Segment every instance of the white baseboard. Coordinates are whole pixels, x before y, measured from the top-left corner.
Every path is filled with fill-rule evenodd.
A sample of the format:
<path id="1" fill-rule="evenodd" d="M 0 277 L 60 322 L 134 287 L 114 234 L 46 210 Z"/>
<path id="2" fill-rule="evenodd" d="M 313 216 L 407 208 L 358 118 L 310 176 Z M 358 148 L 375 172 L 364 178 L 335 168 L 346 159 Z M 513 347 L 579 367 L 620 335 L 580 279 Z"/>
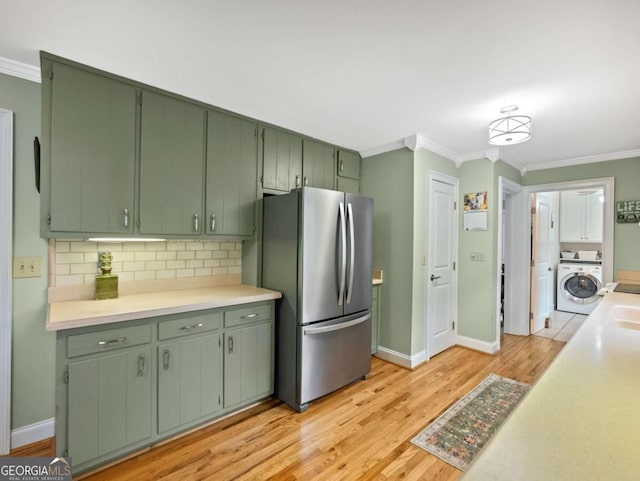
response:
<path id="1" fill-rule="evenodd" d="M 46 439 L 54 436 L 54 432 L 55 418 L 44 420 L 36 423 L 12 430 L 11 435 L 11 448 L 13 449 Z"/>
<path id="2" fill-rule="evenodd" d="M 482 341 L 472 338 L 464 336 L 457 335 L 456 338 L 455 344 L 472 349 L 490 354 L 494 354 L 498 352 L 498 346 L 497 342 L 490 342 Z"/>
<path id="3" fill-rule="evenodd" d="M 405 368 L 412 369 L 426 361 L 426 355 L 425 350 L 411 356 L 380 346 L 379 346 L 375 355 L 381 359 L 398 365 Z"/>

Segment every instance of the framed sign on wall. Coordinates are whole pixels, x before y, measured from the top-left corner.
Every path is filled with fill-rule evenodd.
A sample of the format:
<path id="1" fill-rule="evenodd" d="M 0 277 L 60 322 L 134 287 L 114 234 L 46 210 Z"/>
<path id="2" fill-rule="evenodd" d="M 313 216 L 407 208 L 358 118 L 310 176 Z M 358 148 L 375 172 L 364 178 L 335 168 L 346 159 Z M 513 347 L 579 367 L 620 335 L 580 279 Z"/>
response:
<path id="1" fill-rule="evenodd" d="M 640 200 L 631 200 L 627 201 L 622 201 L 616 202 L 616 217 L 617 223 L 636 223 L 640 222 Z"/>

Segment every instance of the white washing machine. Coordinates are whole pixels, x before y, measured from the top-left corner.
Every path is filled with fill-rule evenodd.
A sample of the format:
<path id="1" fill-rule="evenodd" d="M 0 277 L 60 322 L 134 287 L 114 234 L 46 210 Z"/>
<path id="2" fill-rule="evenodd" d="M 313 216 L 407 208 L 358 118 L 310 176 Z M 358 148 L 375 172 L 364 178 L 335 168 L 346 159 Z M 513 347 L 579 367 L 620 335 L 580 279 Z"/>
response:
<path id="1" fill-rule="evenodd" d="M 559 263 L 558 268 L 557 299 L 557 310 L 583 314 L 590 314 L 596 306 L 600 299 L 598 292 L 602 286 L 602 269 L 601 265 L 578 263 Z"/>

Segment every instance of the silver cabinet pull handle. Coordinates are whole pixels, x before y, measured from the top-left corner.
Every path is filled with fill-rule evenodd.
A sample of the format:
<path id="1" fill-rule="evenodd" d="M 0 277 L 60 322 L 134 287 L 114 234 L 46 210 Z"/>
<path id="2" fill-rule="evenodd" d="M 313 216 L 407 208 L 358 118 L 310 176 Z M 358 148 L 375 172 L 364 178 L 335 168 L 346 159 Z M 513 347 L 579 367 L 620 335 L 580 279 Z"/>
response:
<path id="1" fill-rule="evenodd" d="M 441 276 L 437 276 L 431 275 L 430 278 L 431 281 L 434 281 L 441 278 Z"/>
<path id="2" fill-rule="evenodd" d="M 199 229 L 199 220 L 197 212 L 195 215 L 194 213 L 193 223 L 194 227 L 194 231 L 197 232 Z"/>
<path id="3" fill-rule="evenodd" d="M 304 184 L 305 186 L 308 185 L 308 177 L 306 176 L 304 176 Z"/>
<path id="4" fill-rule="evenodd" d="M 129 213 L 128 209 L 125 208 L 123 212 L 123 223 L 124 227 L 128 227 L 129 223 Z"/>
<path id="5" fill-rule="evenodd" d="M 350 248 L 350 264 L 349 283 L 348 287 L 346 303 L 349 304 L 351 300 L 351 295 L 352 295 L 354 279 L 355 269 L 355 244 L 354 221 L 354 216 L 351 202 L 347 206 L 348 210 L 347 212 L 349 220 Z"/>
<path id="6" fill-rule="evenodd" d="M 346 278 L 346 227 L 345 214 L 344 203 L 340 201 L 339 206 L 340 229 L 341 233 L 341 251 L 342 257 L 340 277 L 340 285 L 338 297 L 338 305 L 341 306 L 343 305 L 343 300 L 345 288 Z"/>
<path id="7" fill-rule="evenodd" d="M 210 229 L 211 231 L 215 231 L 216 218 L 215 214 L 211 214 L 210 221 Z"/>
<path id="8" fill-rule="evenodd" d="M 167 349 L 166 348 L 163 352 L 163 370 L 167 371 L 170 367 L 170 351 Z"/>
<path id="9" fill-rule="evenodd" d="M 229 353 L 233 353 L 233 347 L 234 341 L 233 343 L 233 338 L 234 337 L 230 336 L 228 338 L 228 351 Z"/>
<path id="10" fill-rule="evenodd" d="M 127 341 L 127 337 L 121 337 L 117 339 L 106 340 L 102 340 L 97 342 L 98 345 L 103 346 L 114 345 L 112 344 L 122 343 Z"/>
<path id="11" fill-rule="evenodd" d="M 342 160 L 340 160 L 340 171 L 344 171 L 344 161 Z"/>
<path id="12" fill-rule="evenodd" d="M 137 366 L 137 376 L 140 377 L 144 377 L 145 363 L 145 358 L 144 354 L 140 354 L 138 357 Z"/>
<path id="13" fill-rule="evenodd" d="M 295 186 L 298 187 L 300 186 L 300 175 L 298 174 L 296 174 L 295 179 Z"/>
<path id="14" fill-rule="evenodd" d="M 180 330 L 189 330 L 202 327 L 205 325 L 202 323 L 198 323 L 196 324 L 185 326 L 180 327 Z"/>
<path id="15" fill-rule="evenodd" d="M 257 313 L 253 313 L 241 317 L 240 319 L 248 319 L 258 317 L 259 314 Z"/>

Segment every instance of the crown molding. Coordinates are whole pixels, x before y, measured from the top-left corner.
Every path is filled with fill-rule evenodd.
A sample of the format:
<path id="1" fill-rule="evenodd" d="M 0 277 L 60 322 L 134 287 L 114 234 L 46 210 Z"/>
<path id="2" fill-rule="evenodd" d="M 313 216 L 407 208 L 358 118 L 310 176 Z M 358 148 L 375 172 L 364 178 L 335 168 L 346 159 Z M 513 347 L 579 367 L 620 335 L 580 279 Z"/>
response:
<path id="1" fill-rule="evenodd" d="M 531 171 L 564 167 L 586 164 L 607 161 L 616 160 L 634 157 L 640 157 L 640 148 L 631 150 L 581 157 L 546 162 L 533 164 L 526 166 L 526 171 Z"/>
<path id="2" fill-rule="evenodd" d="M 381 146 L 369 149 L 359 152 L 362 158 L 370 157 L 384 153 L 393 151 L 405 147 L 405 144 L 403 140 L 392 142 Z"/>
<path id="3" fill-rule="evenodd" d="M 9 75 L 21 78 L 38 83 L 41 83 L 41 78 L 40 69 L 36 67 L 9 59 L 8 58 L 0 57 L 0 73 Z"/>

